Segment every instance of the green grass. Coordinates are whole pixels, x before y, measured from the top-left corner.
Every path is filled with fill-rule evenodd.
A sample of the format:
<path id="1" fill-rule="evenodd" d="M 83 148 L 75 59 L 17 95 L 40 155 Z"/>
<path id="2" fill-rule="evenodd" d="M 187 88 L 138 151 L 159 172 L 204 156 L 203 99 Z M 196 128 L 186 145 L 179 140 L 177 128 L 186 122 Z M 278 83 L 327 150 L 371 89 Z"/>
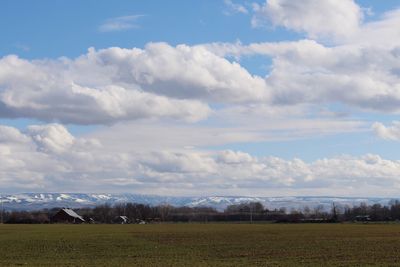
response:
<path id="1" fill-rule="evenodd" d="M 400 225 L 392 224 L 336 224 L 256 224 L 252 225 L 244 224 L 161 224 L 157 225 L 0 225 L 0 266 L 191 266 L 356 266 L 400 266 Z"/>

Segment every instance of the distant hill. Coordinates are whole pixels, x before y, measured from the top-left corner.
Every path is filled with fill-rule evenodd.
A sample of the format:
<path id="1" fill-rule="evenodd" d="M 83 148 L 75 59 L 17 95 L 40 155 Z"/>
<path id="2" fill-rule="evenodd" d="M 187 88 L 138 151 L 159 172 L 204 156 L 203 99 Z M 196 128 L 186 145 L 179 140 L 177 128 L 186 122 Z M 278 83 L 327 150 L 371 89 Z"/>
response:
<path id="1" fill-rule="evenodd" d="M 374 198 L 336 197 L 315 197 L 311 196 L 295 197 L 256 197 L 234 196 L 216 196 L 194 197 L 176 197 L 149 195 L 129 194 L 110 194 L 56 193 L 24 193 L 18 194 L 0 195 L 0 200 L 6 210 L 34 210 L 57 207 L 68 207 L 72 208 L 91 207 L 106 203 L 111 204 L 132 202 L 153 205 L 167 204 L 175 206 L 180 206 L 199 207 L 206 206 L 215 208 L 219 210 L 224 210 L 228 205 L 250 202 L 261 202 L 267 209 L 272 209 L 284 207 L 289 211 L 292 209 L 302 209 L 307 206 L 313 208 L 321 205 L 324 210 L 330 210 L 333 202 L 340 207 L 357 205 L 364 203 L 371 205 L 378 203 L 384 205 L 388 204 L 393 198 Z"/>

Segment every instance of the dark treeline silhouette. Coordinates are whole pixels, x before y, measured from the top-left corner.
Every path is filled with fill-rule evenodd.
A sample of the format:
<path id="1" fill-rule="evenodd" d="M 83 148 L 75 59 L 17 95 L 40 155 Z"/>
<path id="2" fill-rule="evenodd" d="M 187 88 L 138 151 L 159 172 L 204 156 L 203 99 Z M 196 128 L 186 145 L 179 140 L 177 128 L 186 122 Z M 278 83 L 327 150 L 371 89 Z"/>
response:
<path id="1" fill-rule="evenodd" d="M 317 206 L 312 208 L 306 207 L 300 210 L 283 208 L 270 210 L 264 207 L 261 203 L 255 202 L 228 206 L 223 212 L 210 207 L 176 207 L 168 205 L 164 205 L 152 206 L 143 204 L 131 203 L 122 203 L 112 206 L 108 204 L 99 205 L 93 208 L 85 208 L 75 209 L 76 212 L 84 218 L 86 222 L 103 223 L 117 223 L 116 219 L 120 216 L 126 216 L 130 223 L 146 222 L 150 223 L 165 222 L 258 222 L 267 221 L 276 222 L 299 223 L 305 222 L 310 223 L 321 223 L 355 221 L 395 221 L 400 220 L 400 201 L 394 200 L 387 205 L 375 204 L 370 206 L 365 204 L 351 207 L 338 207 L 333 203 L 330 210 L 326 211 L 322 205 Z M 1 212 L 3 223 L 51 223 L 53 217 L 61 208 L 53 208 L 30 212 L 24 211 Z"/>

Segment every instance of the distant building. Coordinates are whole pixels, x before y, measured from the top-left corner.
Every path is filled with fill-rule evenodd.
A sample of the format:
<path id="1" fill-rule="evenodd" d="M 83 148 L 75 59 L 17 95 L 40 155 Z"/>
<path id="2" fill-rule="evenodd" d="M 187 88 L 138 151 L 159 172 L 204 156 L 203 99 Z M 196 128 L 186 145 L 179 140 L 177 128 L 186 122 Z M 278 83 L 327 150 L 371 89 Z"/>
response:
<path id="1" fill-rule="evenodd" d="M 357 221 L 366 222 L 371 221 L 371 219 L 369 215 L 358 215 L 360 216 L 356 216 L 355 219 Z"/>
<path id="2" fill-rule="evenodd" d="M 136 219 L 136 224 L 146 224 L 146 221 L 138 219 Z"/>
<path id="3" fill-rule="evenodd" d="M 329 220 L 324 218 L 307 218 L 305 219 L 300 219 L 299 223 L 300 222 L 305 223 L 324 223 L 333 222 Z"/>
<path id="4" fill-rule="evenodd" d="M 85 221 L 83 218 L 74 211 L 72 209 L 66 208 L 64 208 L 59 211 L 52 217 L 51 221 L 57 223 L 84 223 Z"/>
<path id="5" fill-rule="evenodd" d="M 124 224 L 128 224 L 129 222 L 129 218 L 126 216 L 118 216 L 112 221 L 115 223 Z"/>

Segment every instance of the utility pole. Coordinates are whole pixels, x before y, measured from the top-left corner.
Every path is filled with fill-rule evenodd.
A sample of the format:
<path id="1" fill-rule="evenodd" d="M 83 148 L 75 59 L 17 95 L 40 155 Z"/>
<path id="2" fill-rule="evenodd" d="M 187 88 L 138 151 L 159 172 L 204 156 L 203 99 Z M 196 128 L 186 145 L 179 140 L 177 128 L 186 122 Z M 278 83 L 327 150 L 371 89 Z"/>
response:
<path id="1" fill-rule="evenodd" d="M 253 206 L 251 202 L 249 206 L 250 208 L 250 222 L 252 225 L 253 221 L 253 207 L 251 206 Z"/>
<path id="2" fill-rule="evenodd" d="M 3 224 L 3 217 L 4 211 L 3 204 L 3 200 L 0 194 L 1 209 L 0 216 L 0 224 Z"/>
<path id="3" fill-rule="evenodd" d="M 332 220 L 333 222 L 337 222 L 338 220 L 337 209 L 335 204 L 333 201 L 332 208 Z"/>

